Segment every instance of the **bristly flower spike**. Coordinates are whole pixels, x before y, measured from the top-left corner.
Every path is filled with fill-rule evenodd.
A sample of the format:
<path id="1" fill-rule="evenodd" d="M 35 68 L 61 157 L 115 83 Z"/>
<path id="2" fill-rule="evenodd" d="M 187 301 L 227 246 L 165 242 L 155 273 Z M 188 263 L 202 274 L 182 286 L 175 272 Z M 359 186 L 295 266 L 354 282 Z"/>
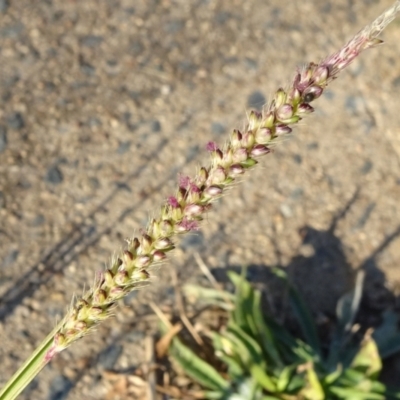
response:
<path id="1" fill-rule="evenodd" d="M 140 236 L 129 241 L 128 248 L 102 274 L 93 287 L 77 300 L 67 313 L 54 337 L 53 344 L 43 359 L 46 363 L 76 340 L 86 335 L 103 320 L 109 317 L 117 301 L 132 291 L 143 286 L 150 278 L 150 270 L 152 266 L 165 260 L 169 251 L 175 247 L 174 239 L 176 235 L 198 230 L 204 215 L 218 198 L 243 174 L 258 163 L 255 159 L 270 152 L 270 147 L 279 141 L 281 137 L 290 134 L 293 125 L 315 110 L 310 104 L 321 96 L 328 84 L 363 51 L 382 43 L 378 36 L 400 10 L 400 0 L 397 0 L 394 5 L 368 26 L 362 30 L 341 49 L 318 63 L 310 63 L 296 74 L 288 90 L 279 89 L 270 103 L 264 107 L 262 112 L 251 112 L 248 119 L 248 124 L 242 132 L 234 130 L 223 150 L 213 142 L 209 142 L 205 148 L 210 152 L 211 161 L 209 166 L 200 168 L 194 179 L 180 175 L 176 194 L 167 198 L 161 209 L 159 216 L 152 220 Z"/>

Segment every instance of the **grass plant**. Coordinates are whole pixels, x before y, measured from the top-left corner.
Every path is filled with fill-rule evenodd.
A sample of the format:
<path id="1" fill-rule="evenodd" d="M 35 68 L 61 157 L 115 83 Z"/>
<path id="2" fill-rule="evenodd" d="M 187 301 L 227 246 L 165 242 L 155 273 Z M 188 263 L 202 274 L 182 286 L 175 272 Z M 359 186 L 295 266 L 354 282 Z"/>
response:
<path id="1" fill-rule="evenodd" d="M 337 303 L 336 322 L 329 339 L 322 341 L 316 324 L 309 309 L 299 293 L 290 283 L 284 270 L 275 268 L 274 273 L 283 281 L 289 304 L 298 326 L 296 333 L 292 334 L 261 306 L 262 292 L 254 289 L 245 278 L 245 274 L 239 275 L 231 271 L 227 273 L 235 288 L 235 295 L 226 291 L 189 286 L 184 289 L 187 295 L 201 302 L 229 311 L 225 322 L 217 329 L 203 329 L 207 337 L 202 338 L 203 346 L 202 355 L 213 355 L 207 360 L 199 356 L 191 346 L 176 336 L 171 342 L 168 351 L 175 365 L 202 388 L 201 398 L 212 400 L 334 400 L 342 399 L 357 400 L 373 400 L 400 399 L 400 391 L 392 390 L 378 380 L 382 367 L 382 359 L 390 356 L 400 350 L 400 333 L 397 328 L 398 318 L 393 312 L 387 312 L 382 324 L 373 333 L 371 329 L 363 329 L 355 322 L 362 298 L 363 272 L 359 272 L 354 290 L 341 297 Z M 201 392 L 188 389 L 181 398 L 198 398 Z M 168 331 L 163 327 L 163 331 L 168 335 Z"/>

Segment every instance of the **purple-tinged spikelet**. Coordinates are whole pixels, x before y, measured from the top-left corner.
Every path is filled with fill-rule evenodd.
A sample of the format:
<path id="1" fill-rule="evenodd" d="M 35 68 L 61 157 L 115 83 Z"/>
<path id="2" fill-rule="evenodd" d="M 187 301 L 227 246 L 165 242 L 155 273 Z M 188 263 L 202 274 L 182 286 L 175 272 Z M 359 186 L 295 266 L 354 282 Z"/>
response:
<path id="1" fill-rule="evenodd" d="M 183 175 L 179 176 L 178 189 L 175 195 L 167 198 L 161 209 L 159 216 L 150 221 L 147 228 L 138 237 L 128 241 L 128 249 L 118 256 L 103 273 L 97 277 L 94 286 L 75 302 L 63 320 L 58 331 L 55 335 L 53 344 L 44 357 L 44 361 L 48 362 L 58 353 L 89 332 L 110 315 L 116 301 L 149 280 L 150 276 L 149 270 L 153 264 L 163 261 L 174 247 L 174 235 L 199 230 L 199 223 L 213 203 L 217 199 L 236 181 L 238 177 L 256 165 L 258 161 L 253 158 L 270 153 L 270 147 L 292 131 L 291 126 L 315 110 L 309 104 L 320 97 L 329 83 L 364 50 L 375 46 L 381 42 L 377 37 L 400 10 L 400 0 L 397 0 L 395 4 L 372 23 L 361 31 L 340 50 L 323 60 L 319 64 L 311 63 L 297 72 L 290 87 L 286 90 L 280 88 L 270 103 L 264 107 L 262 112 L 254 111 L 250 113 L 247 125 L 243 131 L 234 130 L 223 150 L 214 142 L 209 142 L 205 148 L 210 152 L 211 162 L 208 167 L 201 167 L 193 179 Z"/>

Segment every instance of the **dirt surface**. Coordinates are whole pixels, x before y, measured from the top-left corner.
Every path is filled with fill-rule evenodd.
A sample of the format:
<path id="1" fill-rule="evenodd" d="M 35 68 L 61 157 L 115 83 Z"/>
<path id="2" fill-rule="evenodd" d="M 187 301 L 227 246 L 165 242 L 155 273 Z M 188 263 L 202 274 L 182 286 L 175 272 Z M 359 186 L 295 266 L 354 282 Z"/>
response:
<path id="1" fill-rule="evenodd" d="M 103 268 L 113 253 L 123 247 L 123 240 L 139 230 L 167 196 L 174 192 L 178 172 L 191 175 L 199 164 L 209 160 L 204 148 L 209 139 L 222 144 L 230 130 L 243 125 L 248 109 L 262 106 L 277 87 L 288 83 L 298 65 L 321 58 L 339 48 L 350 37 L 392 3 L 388 0 L 377 1 L 257 0 L 98 0 L 0 0 L 0 387 L 60 319 L 74 294 L 78 295 L 93 282 L 95 272 Z M 174 305 L 176 289 L 186 282 L 204 280 L 193 256 L 197 251 L 212 270 L 251 264 L 266 268 L 275 264 L 288 267 L 292 277 L 311 304 L 316 316 L 333 314 L 336 298 L 352 286 L 355 269 L 362 267 L 367 271 L 364 309 L 376 312 L 396 305 L 400 284 L 400 173 L 400 40 L 400 24 L 397 20 L 384 32 L 385 45 L 362 55 L 315 104 L 317 112 L 295 129 L 292 138 L 278 147 L 211 211 L 199 234 L 184 237 L 169 263 L 154 274 L 153 285 L 129 297 L 112 318 L 95 333 L 59 355 L 41 374 L 20 399 L 106 399 L 139 398 L 115 386 L 115 376 L 104 371 L 130 372 L 143 363 L 145 336 L 156 331 L 157 318 L 149 306 L 151 300 L 165 310 Z M 266 287 L 273 293 L 274 288 L 265 280 Z"/>

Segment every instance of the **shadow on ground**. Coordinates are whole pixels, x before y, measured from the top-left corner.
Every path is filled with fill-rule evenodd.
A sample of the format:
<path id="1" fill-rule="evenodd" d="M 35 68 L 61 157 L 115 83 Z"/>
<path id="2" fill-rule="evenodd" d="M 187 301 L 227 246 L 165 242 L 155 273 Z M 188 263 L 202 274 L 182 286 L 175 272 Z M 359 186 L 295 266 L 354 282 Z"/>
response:
<path id="1" fill-rule="evenodd" d="M 130 183 L 139 178 L 148 164 L 146 164 L 129 175 L 122 181 L 116 183 L 115 187 L 109 195 L 96 207 L 87 215 L 84 223 L 77 225 L 56 244 L 37 262 L 29 268 L 29 271 L 22 275 L 4 294 L 0 299 L 0 322 L 5 320 L 25 298 L 30 297 L 44 284 L 48 284 L 55 275 L 62 273 L 67 266 L 81 254 L 94 245 L 105 235 L 109 234 L 114 227 L 128 217 L 133 214 L 136 208 L 143 199 L 159 191 L 164 187 L 166 183 L 175 178 L 182 166 L 188 163 L 197 155 L 193 152 L 190 156 L 186 157 L 182 165 L 173 169 L 163 182 L 150 189 L 145 193 L 141 193 L 140 200 L 130 207 L 124 209 L 119 215 L 117 219 L 100 231 L 98 231 L 95 221 L 95 216 L 105 212 L 122 191 L 131 191 Z M 154 159 L 159 155 L 162 148 L 166 146 L 168 139 L 164 139 L 159 144 L 156 149 L 147 155 L 147 159 Z"/>
<path id="2" fill-rule="evenodd" d="M 335 235 L 335 230 L 338 223 L 347 213 L 355 203 L 359 195 L 358 190 L 344 209 L 333 218 L 330 227 L 326 230 L 318 230 L 309 226 L 305 226 L 298 231 L 302 241 L 302 248 L 306 250 L 306 255 L 301 254 L 294 256 L 287 265 L 249 265 L 246 269 L 246 278 L 264 292 L 264 299 L 263 306 L 290 330 L 298 334 L 299 328 L 294 318 L 291 314 L 286 299 L 286 291 L 283 282 L 271 272 L 271 267 L 283 268 L 287 271 L 289 278 L 306 302 L 315 318 L 321 334 L 329 336 L 330 329 L 336 318 L 336 305 L 340 297 L 351 290 L 354 286 L 356 272 L 361 270 L 365 272 L 362 301 L 355 322 L 359 324 L 365 329 L 370 327 L 375 328 L 380 325 L 384 311 L 390 309 L 398 311 L 400 298 L 395 296 L 387 287 L 385 274 L 378 268 L 377 260 L 380 255 L 400 234 L 400 226 L 385 238 L 382 242 L 356 269 L 352 268 L 347 260 L 340 238 Z M 385 360 L 381 379 L 392 388 L 400 388 L 398 377 L 400 373 L 400 353 Z M 216 279 L 220 282 L 229 285 L 228 271 L 239 273 L 243 272 L 243 266 L 231 266 L 227 268 L 217 268 L 212 271 Z M 279 255 L 279 249 L 275 248 L 276 254 Z"/>

